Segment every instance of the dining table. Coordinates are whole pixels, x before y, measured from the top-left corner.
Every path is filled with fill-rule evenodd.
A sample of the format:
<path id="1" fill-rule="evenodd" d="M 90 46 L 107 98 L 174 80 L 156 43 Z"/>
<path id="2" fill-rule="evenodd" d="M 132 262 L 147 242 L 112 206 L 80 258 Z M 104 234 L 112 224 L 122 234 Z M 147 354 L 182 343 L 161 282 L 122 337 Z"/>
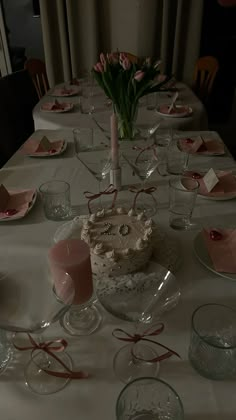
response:
<path id="1" fill-rule="evenodd" d="M 198 195 L 193 214 L 194 228 L 184 231 L 170 229 L 169 218 L 168 181 L 172 175 L 161 176 L 156 171 L 148 181 L 156 187 L 155 196 L 157 203 L 157 211 L 153 218 L 168 244 L 159 243 L 161 256 L 164 246 L 172 252 L 161 258 L 169 258 L 177 263 L 173 269 L 181 290 L 181 298 L 175 308 L 163 314 L 161 320 L 166 328 L 158 337 L 158 341 L 176 351 L 181 358 L 173 357 L 161 362 L 158 377 L 172 386 L 181 398 L 183 404 L 186 420 L 234 420 L 236 416 L 235 380 L 224 380 L 214 381 L 200 376 L 193 368 L 188 359 L 192 313 L 200 305 L 207 303 L 220 303 L 236 308 L 236 278 L 231 279 L 218 273 L 202 263 L 196 243 L 196 238 L 203 227 L 235 226 L 236 198 L 225 200 L 210 200 Z M 30 352 L 14 350 L 12 360 L 0 376 L 1 416 L 6 420 L 18 419 L 23 420 L 36 419 L 69 420 L 111 420 L 116 418 L 115 409 L 117 398 L 124 385 L 113 373 L 113 358 L 116 351 L 122 346 L 122 342 L 112 336 L 113 328 L 121 328 L 130 332 L 134 330 L 131 322 L 123 321 L 110 314 L 97 302 L 103 318 L 100 327 L 92 335 L 79 337 L 67 335 L 58 322 L 50 326 L 44 333 L 45 339 L 58 337 L 66 339 L 75 370 L 83 370 L 89 373 L 88 379 L 73 380 L 62 390 L 54 394 L 44 396 L 33 393 L 24 383 L 24 366 L 30 358 Z M 91 120 L 90 116 L 81 114 L 79 110 L 75 112 L 61 115 L 40 113 L 40 102 L 34 112 L 34 117 L 36 130 L 29 138 L 39 140 L 44 136 L 51 140 L 64 139 L 67 147 L 59 156 L 31 157 L 24 154 L 23 148 L 17 151 L 0 171 L 0 183 L 7 188 L 39 188 L 42 183 L 55 179 L 67 181 L 70 185 L 73 216 L 82 216 L 88 213 L 87 201 L 83 191 L 97 192 L 97 183 L 94 177 L 76 157 L 74 149 L 72 128 L 80 124 L 90 126 Z M 10 251 L 14 262 L 14 257 L 20 257 L 30 265 L 32 256 L 39 255 L 48 250 L 55 242 L 55 236 L 66 221 L 50 221 L 45 217 L 41 197 L 38 193 L 34 206 L 24 218 L 13 221 L 0 220 L 0 260 Z M 196 171 L 204 171 L 210 168 L 236 171 L 235 162 L 225 146 L 225 154 L 221 156 L 189 156 L 189 168 Z M 130 202 L 133 198 L 128 186 L 137 184 L 138 180 L 129 166 L 121 158 L 122 174 L 122 189 L 118 195 L 118 199 Z M 88 153 L 92 156 L 105 155 L 109 147 L 108 138 L 97 128 L 96 145 Z M 179 131 L 179 135 L 190 136 L 194 134 L 213 136 L 218 134 L 207 131 L 204 125 L 196 131 Z M 134 142 L 123 142 L 123 149 L 133 147 Z M 193 97 L 193 106 L 199 106 L 199 102 Z M 25 335 L 25 344 L 29 338 Z M 32 288 L 34 283 L 32 276 Z"/>
<path id="2" fill-rule="evenodd" d="M 91 95 L 90 100 L 93 106 L 92 116 L 107 130 L 109 130 L 109 125 L 107 125 L 108 118 L 111 112 L 112 102 L 107 100 L 102 89 L 94 82 L 94 86 L 76 86 L 75 94 L 70 96 L 56 96 L 60 88 L 70 89 L 72 87 L 65 84 L 61 84 L 49 90 L 40 100 L 33 110 L 33 115 L 35 130 L 40 129 L 60 129 L 94 126 L 94 121 L 81 111 L 81 102 L 84 96 Z M 140 98 L 137 116 L 135 123 L 138 126 L 145 127 L 155 124 L 157 120 L 161 120 L 161 128 L 170 128 L 184 130 L 204 130 L 208 129 L 208 121 L 207 112 L 203 104 L 194 93 L 189 86 L 181 82 L 177 82 L 173 91 L 161 91 L 156 93 L 156 109 L 147 110 L 147 102 L 145 97 Z M 178 96 L 176 103 L 177 106 L 188 106 L 191 112 L 186 116 L 178 118 L 168 115 L 163 115 L 158 112 L 159 105 L 170 105 L 173 97 L 177 90 Z M 68 112 L 55 112 L 41 109 L 48 103 L 52 103 L 55 99 L 59 102 L 72 104 L 72 109 L 68 108 Z"/>

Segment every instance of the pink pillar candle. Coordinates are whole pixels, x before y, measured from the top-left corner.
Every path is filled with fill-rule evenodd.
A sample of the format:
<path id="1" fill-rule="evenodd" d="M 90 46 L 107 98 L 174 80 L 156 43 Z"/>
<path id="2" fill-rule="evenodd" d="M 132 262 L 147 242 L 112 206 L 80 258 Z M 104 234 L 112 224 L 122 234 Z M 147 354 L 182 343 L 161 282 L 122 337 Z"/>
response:
<path id="1" fill-rule="evenodd" d="M 58 270 L 66 272 L 69 274 L 73 282 L 74 290 L 74 297 L 73 304 L 82 304 L 86 302 L 91 298 L 93 291 L 92 273 L 90 255 L 90 248 L 84 241 L 77 239 L 68 239 L 57 242 L 49 251 L 48 255 L 50 268 L 54 279 L 56 292 L 61 289 L 61 285 L 57 283 L 60 282 L 61 276 L 58 276 Z"/>
<path id="2" fill-rule="evenodd" d="M 119 155 L 118 148 L 119 150 L 118 138 L 118 134 L 117 117 L 115 113 L 114 112 L 111 116 L 110 120 L 111 130 L 111 151 L 112 165 L 112 169 L 118 169 L 119 167 Z"/>

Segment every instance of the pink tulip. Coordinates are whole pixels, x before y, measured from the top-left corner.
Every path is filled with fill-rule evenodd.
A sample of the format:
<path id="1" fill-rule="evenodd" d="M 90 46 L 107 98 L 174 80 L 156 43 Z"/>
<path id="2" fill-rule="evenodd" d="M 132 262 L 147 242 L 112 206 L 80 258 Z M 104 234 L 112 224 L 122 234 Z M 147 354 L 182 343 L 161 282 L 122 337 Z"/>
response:
<path id="1" fill-rule="evenodd" d="M 104 67 L 106 65 L 106 61 L 105 57 L 103 53 L 101 53 L 100 56 L 100 61 Z"/>
<path id="2" fill-rule="evenodd" d="M 115 53 L 110 53 L 108 54 L 107 55 L 107 60 L 109 64 L 113 64 L 114 65 L 118 63 L 118 55 Z"/>
<path id="3" fill-rule="evenodd" d="M 93 68 L 94 68 L 94 70 L 100 73 L 103 73 L 104 71 L 104 69 L 101 63 L 99 62 L 95 64 Z"/>
<path id="4" fill-rule="evenodd" d="M 145 72 L 141 71 L 143 70 L 138 70 L 134 75 L 134 79 L 139 82 L 142 80 L 145 75 Z"/>
<path id="5" fill-rule="evenodd" d="M 160 83 L 165 81 L 167 77 L 167 76 L 163 74 L 159 74 L 154 80 L 156 80 Z"/>
<path id="6" fill-rule="evenodd" d="M 121 62 L 121 64 L 124 70 L 129 70 L 131 66 L 131 63 L 127 57 Z"/>

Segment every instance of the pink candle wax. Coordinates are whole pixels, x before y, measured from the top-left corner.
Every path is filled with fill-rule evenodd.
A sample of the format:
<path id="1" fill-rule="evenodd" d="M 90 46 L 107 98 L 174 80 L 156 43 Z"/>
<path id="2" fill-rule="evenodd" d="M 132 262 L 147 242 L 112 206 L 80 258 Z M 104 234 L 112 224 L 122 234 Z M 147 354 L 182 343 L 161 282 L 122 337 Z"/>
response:
<path id="1" fill-rule="evenodd" d="M 117 118 L 115 113 L 114 112 L 111 116 L 110 120 L 111 130 L 111 151 L 112 165 L 112 169 L 118 169 L 119 167 L 119 158 L 118 147 L 119 149 L 118 140 L 118 135 Z"/>
<path id="2" fill-rule="evenodd" d="M 77 239 L 67 239 L 59 242 L 50 249 L 48 254 L 50 267 L 54 278 L 56 292 L 60 288 L 60 284 L 56 284 L 58 280 L 60 283 L 60 276 L 57 275 L 58 270 L 62 270 L 66 272 L 70 275 L 73 282 L 74 290 L 74 297 L 73 304 L 82 304 L 89 300 L 92 295 L 93 291 L 92 272 L 91 268 L 90 251 L 89 246 L 84 241 Z"/>

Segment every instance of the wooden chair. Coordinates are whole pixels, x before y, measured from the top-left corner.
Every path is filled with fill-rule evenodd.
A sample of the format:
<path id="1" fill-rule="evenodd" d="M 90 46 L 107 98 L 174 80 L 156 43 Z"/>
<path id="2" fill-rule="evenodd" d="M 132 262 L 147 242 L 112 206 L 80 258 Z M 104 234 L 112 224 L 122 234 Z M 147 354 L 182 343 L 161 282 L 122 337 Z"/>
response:
<path id="1" fill-rule="evenodd" d="M 21 70 L 0 78 L 0 130 L 1 134 L 0 143 L 0 167 L 4 164 L 27 139 L 34 132 L 34 123 L 32 113 L 34 107 L 38 101 L 38 96 L 30 75 L 26 70 Z"/>
<path id="2" fill-rule="evenodd" d="M 39 99 L 41 99 L 49 89 L 49 84 L 47 76 L 46 69 L 44 62 L 38 59 L 30 58 L 32 59 L 29 59 L 25 62 L 24 67 L 29 73 L 32 79 L 36 89 L 38 96 Z"/>
<path id="3" fill-rule="evenodd" d="M 206 56 L 204 57 L 200 57 L 197 61 L 195 65 L 193 80 L 193 87 L 192 85 L 193 90 L 202 102 L 206 103 L 212 90 L 213 85 L 219 66 L 218 60 L 212 56 Z"/>

